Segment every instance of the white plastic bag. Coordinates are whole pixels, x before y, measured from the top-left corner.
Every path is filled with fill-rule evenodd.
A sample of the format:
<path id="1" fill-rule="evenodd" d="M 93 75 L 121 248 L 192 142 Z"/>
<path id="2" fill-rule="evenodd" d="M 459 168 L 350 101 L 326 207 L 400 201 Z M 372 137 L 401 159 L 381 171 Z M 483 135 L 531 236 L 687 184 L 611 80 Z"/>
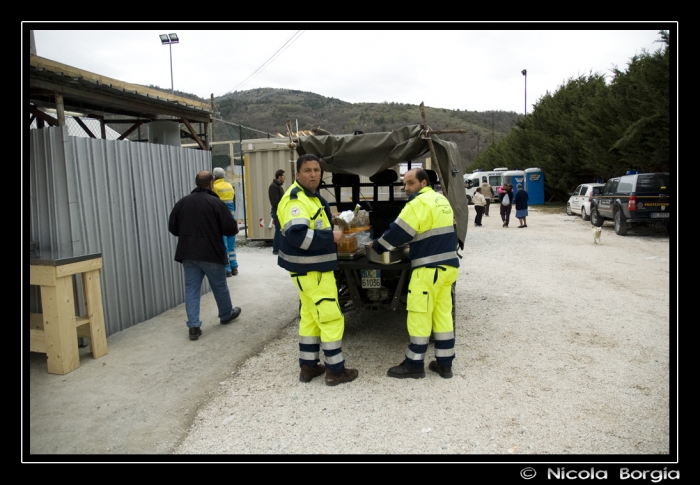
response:
<path id="1" fill-rule="evenodd" d="M 506 206 L 510 205 L 510 202 L 509 195 L 506 193 L 502 199 L 502 205 Z"/>

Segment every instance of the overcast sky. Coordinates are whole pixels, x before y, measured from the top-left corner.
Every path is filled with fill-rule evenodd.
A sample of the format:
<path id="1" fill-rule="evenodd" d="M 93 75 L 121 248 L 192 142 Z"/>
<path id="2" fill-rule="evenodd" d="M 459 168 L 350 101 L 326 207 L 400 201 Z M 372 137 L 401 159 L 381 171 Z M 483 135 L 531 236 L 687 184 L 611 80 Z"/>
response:
<path id="1" fill-rule="evenodd" d="M 195 94 L 207 99 L 231 92 L 266 87 L 306 91 L 352 103 L 375 102 L 425 103 L 429 107 L 478 111 L 494 110 L 524 112 L 527 98 L 527 113 L 547 91 L 553 93 L 570 78 L 595 72 L 611 77 L 613 67 L 625 70 L 631 57 L 645 50 L 652 52 L 660 48 L 659 24 L 610 24 L 610 30 L 488 30 L 489 24 L 449 24 L 464 30 L 379 30 L 336 30 L 254 30 L 255 24 L 231 24 L 230 30 L 184 30 L 163 22 L 160 30 L 134 30 L 131 23 L 126 30 L 34 30 L 37 55 L 82 69 L 130 83 L 171 88 L 170 48 L 174 89 Z M 176 33 L 181 41 L 171 46 L 161 44 L 159 34 Z M 514 28 L 528 29 L 528 24 L 511 24 Z M 551 24 L 557 28 L 566 28 L 567 24 Z M 45 27 L 61 27 L 49 22 Z M 647 26 L 649 30 L 629 30 Z"/>

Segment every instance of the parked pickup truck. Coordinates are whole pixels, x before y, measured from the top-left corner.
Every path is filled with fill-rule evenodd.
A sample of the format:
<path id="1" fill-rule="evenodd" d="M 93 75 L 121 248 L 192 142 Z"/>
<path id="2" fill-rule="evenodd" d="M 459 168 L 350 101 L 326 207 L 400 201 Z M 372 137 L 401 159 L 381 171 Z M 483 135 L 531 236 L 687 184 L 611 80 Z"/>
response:
<path id="1" fill-rule="evenodd" d="M 327 135 L 299 137 L 296 150 L 299 155 L 310 153 L 319 156 L 325 174 L 331 173 L 331 184 L 321 184 L 321 193 L 328 201 L 333 212 L 352 210 L 358 205 L 369 214 L 371 238 L 378 238 L 396 218 L 407 202 L 397 167 L 414 168 L 422 166 L 425 157 L 430 155 L 430 147 L 420 125 L 412 125 L 389 132 L 352 135 Z M 339 299 L 344 312 L 356 309 L 385 310 L 405 310 L 407 290 L 411 274 L 411 261 L 401 260 L 386 264 L 370 261 L 367 255 L 360 251 L 361 254 L 339 255 L 339 270 L 336 274 L 339 291 Z M 439 139 L 434 133 L 431 137 L 442 179 L 439 183 L 455 214 L 458 244 L 457 251 L 464 248 L 469 218 L 467 201 L 463 191 L 463 174 L 456 143 Z M 434 186 L 438 183 L 437 171 L 428 171 Z M 360 183 L 360 175 L 369 177 L 370 182 Z M 453 311 L 454 315 L 454 290 L 453 286 Z"/>
<path id="2" fill-rule="evenodd" d="M 620 176 L 609 179 L 600 193 L 594 193 L 591 197 L 591 222 L 594 226 L 601 227 L 606 219 L 613 221 L 615 233 L 619 235 L 624 235 L 635 225 L 640 225 L 664 227 L 670 232 L 674 216 L 672 203 L 670 195 L 669 172 L 643 173 Z"/>

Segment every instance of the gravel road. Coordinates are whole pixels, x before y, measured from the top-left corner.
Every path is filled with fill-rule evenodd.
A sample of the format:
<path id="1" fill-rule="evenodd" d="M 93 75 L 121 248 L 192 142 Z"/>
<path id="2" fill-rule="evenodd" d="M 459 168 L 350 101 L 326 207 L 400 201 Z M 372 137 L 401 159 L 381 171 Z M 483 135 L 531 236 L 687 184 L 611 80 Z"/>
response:
<path id="1" fill-rule="evenodd" d="M 175 454 L 287 455 L 289 461 L 308 459 L 314 455 L 561 455 L 668 455 L 671 447 L 670 413 L 677 397 L 670 385 L 677 321 L 670 318 L 670 240 L 664 229 L 636 228 L 623 237 L 615 235 L 609 221 L 604 226 L 600 245 L 593 245 L 590 222 L 531 206 L 527 229 L 518 229 L 514 218 L 509 228 L 503 228 L 496 210 L 480 227 L 470 226 L 456 289 L 456 354 L 453 379 L 444 379 L 427 370 L 426 379 L 393 379 L 386 376 L 386 369 L 401 362 L 408 339 L 404 314 L 354 312 L 347 315 L 343 349 L 347 365 L 359 369 L 357 381 L 330 388 L 319 377 L 307 385 L 298 381 L 296 319 L 282 329 L 280 336 L 222 380 L 210 400 L 200 408 L 187 435 L 174 450 Z M 254 242 L 239 251 L 256 251 Z"/>

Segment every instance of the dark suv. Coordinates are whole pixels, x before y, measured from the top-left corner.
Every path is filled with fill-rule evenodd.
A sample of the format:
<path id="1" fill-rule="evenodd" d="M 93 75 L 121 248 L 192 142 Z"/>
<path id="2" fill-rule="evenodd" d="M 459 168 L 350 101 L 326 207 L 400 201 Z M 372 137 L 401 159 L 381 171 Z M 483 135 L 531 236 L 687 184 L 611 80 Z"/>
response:
<path id="1" fill-rule="evenodd" d="M 603 225 L 605 218 L 614 221 L 614 230 L 617 235 L 625 235 L 633 225 L 642 225 L 664 227 L 670 232 L 672 209 L 670 201 L 669 172 L 663 173 L 646 173 L 627 175 L 612 178 L 608 180 L 601 193 L 591 195 L 591 223 L 595 226 L 599 227 Z"/>

